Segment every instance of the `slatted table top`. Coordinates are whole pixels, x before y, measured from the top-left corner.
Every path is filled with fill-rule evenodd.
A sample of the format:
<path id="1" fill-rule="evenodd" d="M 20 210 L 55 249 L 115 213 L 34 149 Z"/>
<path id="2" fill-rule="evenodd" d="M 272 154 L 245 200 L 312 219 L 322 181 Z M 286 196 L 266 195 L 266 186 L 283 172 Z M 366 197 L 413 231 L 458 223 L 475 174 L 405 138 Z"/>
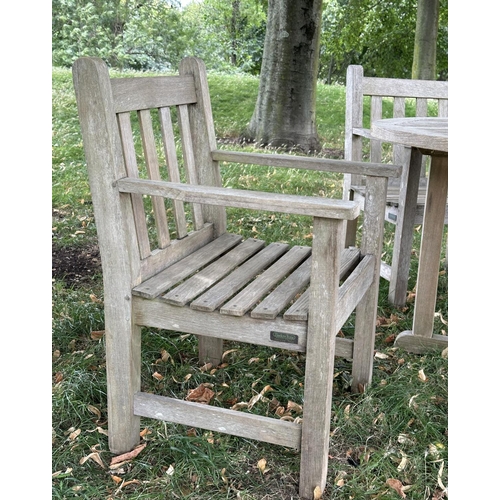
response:
<path id="1" fill-rule="evenodd" d="M 428 117 L 407 117 L 403 118 L 385 119 L 374 121 L 372 124 L 371 131 L 373 136 L 385 141 L 397 143 L 430 151 L 448 152 L 448 118 Z"/>

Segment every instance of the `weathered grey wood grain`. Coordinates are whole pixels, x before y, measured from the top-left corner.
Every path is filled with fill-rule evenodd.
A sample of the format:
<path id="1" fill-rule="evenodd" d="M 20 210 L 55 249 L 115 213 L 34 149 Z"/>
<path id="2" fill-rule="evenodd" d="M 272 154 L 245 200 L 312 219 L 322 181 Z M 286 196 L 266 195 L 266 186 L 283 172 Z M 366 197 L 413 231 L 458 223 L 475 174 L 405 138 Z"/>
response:
<path id="1" fill-rule="evenodd" d="M 248 314 L 242 317 L 222 315 L 217 311 L 211 312 L 199 311 L 185 307 L 174 306 L 163 301 L 159 298 L 153 300 L 133 295 L 134 310 L 134 322 L 140 325 L 172 331 L 182 332 L 233 341 L 265 346 L 299 352 L 306 352 L 306 336 L 307 322 L 301 321 L 286 321 L 280 316 L 272 320 L 267 320 L 251 318 Z M 352 359 L 353 353 L 353 343 L 351 339 L 338 338 L 336 345 L 336 355 L 348 359 Z M 285 336 L 273 335 L 272 331 L 286 334 Z"/>
<path id="2" fill-rule="evenodd" d="M 169 76 L 165 77 L 120 78 L 111 79 L 111 83 L 113 99 L 112 104 L 115 113 L 119 113 L 134 110 L 149 109 L 196 102 L 196 94 L 193 79 L 188 77 Z"/>
<path id="3" fill-rule="evenodd" d="M 122 147 L 125 166 L 128 176 L 132 178 L 139 178 L 139 174 L 130 117 L 130 113 L 118 113 L 117 117 Z M 151 248 L 149 238 L 143 199 L 141 195 L 137 194 L 131 194 L 131 200 L 133 208 L 134 220 L 137 238 L 141 259 L 144 259 L 151 255 Z"/>
<path id="4" fill-rule="evenodd" d="M 155 139 L 150 111 L 148 110 L 139 110 L 138 115 L 143 149 L 146 166 L 150 179 L 159 181 L 161 179 L 159 169 L 159 165 L 158 154 L 156 148 Z M 170 238 L 165 206 L 165 202 L 162 197 L 154 196 L 152 201 L 159 248 L 164 248 L 170 244 Z"/>
<path id="5" fill-rule="evenodd" d="M 340 221 L 328 219 L 313 218 L 313 232 L 315 236 L 312 248 L 312 256 L 310 294 L 307 340 L 307 356 L 314 361 L 305 364 L 304 395 L 299 494 L 311 498 L 311 494 L 318 485 L 322 492 L 326 484 L 331 416 L 332 390 L 336 334 L 341 325 L 337 323 L 338 292 L 340 269 L 340 254 L 343 244 L 341 240 L 342 232 L 342 225 Z"/>
<path id="6" fill-rule="evenodd" d="M 160 125 L 162 134 L 162 140 L 167 166 L 170 181 L 178 183 L 181 181 L 178 163 L 177 159 L 175 139 L 170 109 L 169 107 L 163 107 L 158 109 Z M 188 235 L 185 212 L 183 203 L 178 200 L 173 200 L 173 208 L 176 225 L 177 237 L 181 239 Z"/>
<path id="7" fill-rule="evenodd" d="M 309 301 L 309 290 L 306 290 L 283 315 L 286 320 L 295 321 L 300 320 L 304 321 L 308 319 Z M 339 275 L 339 279 L 344 279 L 348 273 L 350 273 L 359 260 L 359 249 L 354 247 L 343 249 L 340 257 L 341 261 Z"/>
<path id="8" fill-rule="evenodd" d="M 399 179 L 391 179 L 388 194 L 386 216 L 388 222 L 396 224 L 396 231 L 401 235 L 395 243 L 391 263 L 381 266 L 381 277 L 391 280 L 389 301 L 400 307 L 406 303 L 408 277 L 407 266 L 412 250 L 412 233 L 414 224 L 422 224 L 427 183 L 426 172 L 427 156 L 422 157 L 420 174 L 422 178 L 415 198 L 414 185 L 407 187 L 410 152 L 409 143 L 399 136 L 398 141 L 389 131 L 382 135 L 376 128 L 375 122 L 382 123 L 381 105 L 382 100 L 393 101 L 392 119 L 408 116 L 410 108 L 409 103 L 414 103 L 415 115 L 425 123 L 429 110 L 429 102 L 437 102 L 438 117 L 448 117 L 448 82 L 370 77 L 364 77 L 362 65 L 350 65 L 347 72 L 346 91 L 345 158 L 349 160 L 361 160 L 362 150 L 362 140 L 369 147 L 370 161 L 380 161 L 381 144 L 388 141 L 392 142 L 392 163 L 404 165 L 403 176 Z M 344 177 L 344 199 L 359 201 L 364 197 L 364 177 L 348 173 Z M 355 245 L 357 221 L 346 221 L 346 245 Z M 370 126 L 372 130 L 363 127 L 363 109 L 365 96 L 370 96 L 371 108 Z M 447 147 L 447 139 L 441 138 L 444 142 L 440 147 Z M 392 271 L 387 273 L 388 266 L 392 265 Z M 399 224 L 405 226 L 398 229 Z M 402 202 L 406 193 L 405 203 Z M 411 233 L 407 229 L 411 226 Z"/>
<path id="9" fill-rule="evenodd" d="M 310 278 L 310 271 L 312 258 L 310 257 L 302 264 L 288 277 L 251 312 L 252 318 L 270 319 L 274 319 L 298 294 L 304 291 L 305 287 L 309 284 Z M 294 318 L 289 318 L 293 320 Z"/>
<path id="10" fill-rule="evenodd" d="M 419 150 L 412 149 L 410 160 L 403 170 L 403 181 L 400 187 L 397 216 L 398 218 L 395 231 L 393 252 L 389 288 L 389 300 L 395 304 L 404 304 L 406 300 L 411 257 L 411 251 L 414 235 L 414 227 L 416 222 L 417 212 L 417 204 L 420 188 L 420 175 L 422 159 L 422 155 Z M 423 202 L 420 206 L 424 206 Z"/>
<path id="11" fill-rule="evenodd" d="M 199 183 L 198 178 L 194 155 L 192 138 L 187 105 L 178 106 L 178 118 L 181 135 L 184 163 L 184 168 L 186 175 L 188 184 L 195 185 Z M 195 230 L 200 229 L 203 225 L 204 222 L 201 207 L 198 203 L 192 203 L 193 222 Z"/>
<path id="12" fill-rule="evenodd" d="M 371 95 L 390 96 L 408 98 L 416 98 L 448 99 L 448 82 L 442 81 L 417 80 L 411 79 L 379 78 L 377 77 L 364 77 L 362 84 L 362 92 L 366 95 Z"/>
<path id="13" fill-rule="evenodd" d="M 283 420 L 207 405 L 139 392 L 134 398 L 134 411 L 136 415 L 182 424 L 190 426 L 233 435 L 298 449 L 300 445 L 301 428 L 300 424 Z"/>
<path id="14" fill-rule="evenodd" d="M 373 372 L 373 356 L 375 340 L 375 327 L 377 315 L 380 267 L 384 229 L 384 221 L 382 216 L 386 202 L 387 185 L 388 179 L 368 177 L 366 185 L 366 197 L 363 221 L 363 229 L 360 251 L 362 256 L 371 255 L 375 260 L 373 268 L 373 279 L 368 289 L 356 307 L 356 317 L 354 337 L 352 380 L 351 390 L 355 392 L 364 391 L 366 385 L 370 383 Z"/>
<path id="15" fill-rule="evenodd" d="M 374 270 L 376 263 L 374 256 L 366 255 L 356 267 L 340 287 L 339 291 L 338 304 L 336 314 L 339 324 L 344 324 L 352 313 L 374 280 Z"/>
<path id="16" fill-rule="evenodd" d="M 289 245 L 281 243 L 272 243 L 243 264 L 234 272 L 222 280 L 201 296 L 191 303 L 191 308 L 204 311 L 213 311 L 222 305 L 258 274 L 269 266 L 289 249 Z"/>
<path id="17" fill-rule="evenodd" d="M 386 177 L 389 176 L 399 176 L 399 168 L 392 165 L 382 163 L 369 166 L 365 163 L 360 161 L 350 161 L 308 157 L 297 156 L 282 154 L 270 154 L 238 152 L 222 150 L 216 150 L 212 152 L 212 156 L 215 160 L 247 164 L 262 165 L 274 167 L 283 167 L 330 172 L 337 172 L 341 173 L 348 172 L 356 173 L 360 175 L 370 175 Z"/>
<path id="18" fill-rule="evenodd" d="M 172 305 L 184 306 L 228 274 L 234 269 L 264 247 L 264 241 L 250 238 L 246 240 L 223 256 L 214 263 L 200 271 L 190 278 L 161 297 Z"/>
<path id="19" fill-rule="evenodd" d="M 433 333 L 435 311 L 443 234 L 444 218 L 448 189 L 448 156 L 432 156 L 423 228 L 422 232 L 417 280 L 413 327 L 413 333 L 417 336 L 431 337 Z"/>
<path id="20" fill-rule="evenodd" d="M 207 223 L 204 228 L 198 231 L 193 231 L 189 233 L 182 239 L 171 240 L 171 245 L 163 249 L 157 249 L 146 258 L 140 261 L 140 277 L 139 282 L 143 282 L 153 276 L 162 271 L 166 268 L 211 242 L 214 238 L 214 231 L 213 224 Z"/>
<path id="21" fill-rule="evenodd" d="M 287 253 L 261 274 L 248 286 L 229 301 L 220 310 L 221 314 L 227 314 L 237 316 L 241 316 L 247 312 L 273 288 L 286 276 L 298 266 L 310 253 L 311 249 L 308 247 L 294 246 Z"/>
<path id="22" fill-rule="evenodd" d="M 133 414 L 133 396 L 140 388 L 140 329 L 129 321 L 132 316 L 132 302 L 130 298 L 130 289 L 136 278 L 137 267 L 130 263 L 130 258 L 139 260 L 138 246 L 136 241 L 130 244 L 128 237 L 135 234 L 133 210 L 130 198 L 120 196 L 117 189 L 113 188 L 116 179 L 126 175 L 123 156 L 118 154 L 120 141 L 108 70 L 103 61 L 96 58 L 80 58 L 73 65 L 73 79 L 87 165 L 95 219 L 99 233 L 100 255 L 103 269 L 106 345 L 107 390 L 110 397 L 108 407 L 109 449 L 114 453 L 129 451 L 139 442 L 140 419 Z"/>
<path id="23" fill-rule="evenodd" d="M 415 117 L 410 121 L 404 118 L 387 119 L 383 121 L 377 121 L 373 123 L 371 129 L 373 134 L 385 141 L 398 143 L 419 148 L 430 151 L 434 150 L 448 152 L 448 119 L 439 117 Z"/>
<path id="24" fill-rule="evenodd" d="M 117 181 L 120 192 L 136 193 L 154 195 L 190 202 L 261 210 L 339 219 L 351 219 L 359 216 L 359 207 L 357 203 L 341 200 L 334 200 L 329 198 L 279 194 L 246 190 L 191 185 L 141 179 L 133 179 L 125 178 Z"/>
<path id="25" fill-rule="evenodd" d="M 213 160 L 211 152 L 217 148 L 217 144 L 211 106 L 206 70 L 203 61 L 194 57 L 182 59 L 179 65 L 179 75 L 192 77 L 195 86 L 197 102 L 196 106 L 189 106 L 189 122 L 191 129 L 191 136 L 197 139 L 193 141 L 193 152 L 197 170 L 198 182 L 203 185 L 221 187 L 222 183 L 218 161 Z M 202 210 L 205 220 L 211 221 L 214 225 L 215 236 L 220 236 L 226 229 L 226 212 L 224 206 L 210 205 L 202 205 Z"/>
<path id="26" fill-rule="evenodd" d="M 210 243 L 209 243 L 198 250 L 137 286 L 133 289 L 133 293 L 148 298 L 154 298 L 165 292 L 170 288 L 189 276 L 197 270 L 215 260 L 219 256 L 238 244 L 242 240 L 242 236 L 226 233 Z"/>
<path id="27" fill-rule="evenodd" d="M 435 334 L 430 337 L 426 337 L 414 334 L 412 330 L 408 330 L 400 333 L 395 340 L 394 345 L 404 350 L 404 351 L 416 354 L 424 354 L 439 351 L 443 351 L 448 345 L 448 337 L 443 335 Z"/>

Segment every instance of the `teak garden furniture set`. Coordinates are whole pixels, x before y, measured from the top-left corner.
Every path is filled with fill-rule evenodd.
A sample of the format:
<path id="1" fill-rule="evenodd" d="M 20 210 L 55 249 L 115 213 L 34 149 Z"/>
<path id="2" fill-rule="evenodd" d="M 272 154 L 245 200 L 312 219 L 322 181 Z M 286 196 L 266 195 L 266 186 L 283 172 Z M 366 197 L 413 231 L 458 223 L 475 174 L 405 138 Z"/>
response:
<path id="1" fill-rule="evenodd" d="M 110 78 L 108 69 L 101 59 L 80 57 L 72 68 L 102 263 L 104 290 L 109 445 L 112 453 L 131 451 L 139 442 L 141 416 L 255 439 L 300 450 L 300 496 L 309 500 L 326 486 L 329 450 L 334 356 L 352 359 L 352 390 L 361 391 L 371 382 L 381 257 L 388 179 L 401 175 L 401 166 L 376 162 L 333 160 L 288 155 L 236 152 L 217 150 L 206 72 L 203 62 L 195 57 L 182 60 L 178 76 Z M 302 422 L 298 423 L 165 396 L 141 392 L 141 331 L 143 326 L 198 336 L 199 362 L 221 363 L 224 339 L 306 353 Z M 361 209 L 358 201 L 223 188 L 218 164 L 222 162 L 345 173 L 364 179 L 363 224 L 360 246 L 345 247 L 345 221 L 356 221 Z M 283 242 L 269 243 L 227 232 L 226 206 L 312 216 L 313 229 L 312 247 L 291 246 Z M 336 337 L 342 326 L 354 313 L 355 329 L 353 338 Z"/>

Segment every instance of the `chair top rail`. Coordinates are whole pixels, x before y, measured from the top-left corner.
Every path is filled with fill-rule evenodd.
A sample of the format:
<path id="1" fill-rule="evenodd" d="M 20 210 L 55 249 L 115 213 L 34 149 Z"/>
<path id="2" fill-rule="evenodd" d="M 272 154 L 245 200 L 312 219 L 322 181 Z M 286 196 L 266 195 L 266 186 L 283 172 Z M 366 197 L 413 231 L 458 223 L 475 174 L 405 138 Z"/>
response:
<path id="1" fill-rule="evenodd" d="M 362 91 L 364 95 L 376 95 L 390 97 L 422 98 L 433 99 L 448 99 L 448 81 L 419 80 L 399 79 L 391 78 L 363 77 Z"/>
<path id="2" fill-rule="evenodd" d="M 272 211 L 293 214 L 335 219 L 354 220 L 360 213 L 360 207 L 357 202 L 327 198 L 284 194 L 215 187 L 192 185 L 142 179 L 121 178 L 117 183 L 119 191 L 125 193 L 133 193 L 177 199 L 187 202 L 221 206 L 227 206 L 259 210 Z"/>
<path id="3" fill-rule="evenodd" d="M 197 101 L 194 81 L 191 76 L 162 76 L 160 77 L 112 78 L 111 82 L 114 104 L 114 111 L 117 113 L 185 104 L 195 103 Z"/>
<path id="4" fill-rule="evenodd" d="M 267 154 L 238 152 L 219 150 L 214 150 L 212 154 L 213 159 L 217 161 L 223 161 L 246 164 L 261 165 L 271 167 L 284 167 L 342 173 L 348 173 L 378 177 L 400 177 L 402 167 L 397 165 L 344 160 L 296 156 L 283 154 Z"/>

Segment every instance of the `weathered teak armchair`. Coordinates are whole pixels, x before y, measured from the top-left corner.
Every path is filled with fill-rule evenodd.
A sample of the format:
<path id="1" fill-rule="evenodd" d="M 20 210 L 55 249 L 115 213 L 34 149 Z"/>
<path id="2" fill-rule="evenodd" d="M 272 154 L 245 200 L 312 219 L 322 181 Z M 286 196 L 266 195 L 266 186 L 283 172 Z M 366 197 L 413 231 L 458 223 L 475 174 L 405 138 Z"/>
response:
<path id="1" fill-rule="evenodd" d="M 139 421 L 141 416 L 189 425 L 301 449 L 300 495 L 312 499 L 315 487 L 325 488 L 331 415 L 334 354 L 352 359 L 352 388 L 357 391 L 371 381 L 381 248 L 387 178 L 400 173 L 400 167 L 272 154 L 237 153 L 217 150 L 205 68 L 200 59 L 188 58 L 180 63 L 180 76 L 121 78 L 110 79 L 107 67 L 99 58 L 81 58 L 74 63 L 73 74 L 101 255 L 104 284 L 109 430 L 109 449 L 116 454 L 130 450 L 139 442 Z M 239 341 L 306 353 L 302 424 L 141 392 L 140 383 L 141 326 L 198 335 L 200 361 L 221 362 L 223 340 Z M 359 216 L 358 202 L 222 188 L 218 162 L 232 162 L 352 173 L 367 176 L 364 229 L 361 248 L 343 249 L 343 222 Z M 293 247 L 281 242 L 269 244 L 226 232 L 226 206 L 313 216 L 313 247 Z M 355 310 L 355 340 L 335 338 L 338 331 Z M 179 131 L 182 148 L 182 162 L 176 157 L 175 129 Z M 147 229 L 153 212 L 155 231 Z"/>
<path id="2" fill-rule="evenodd" d="M 372 122 L 384 118 L 399 118 L 407 116 L 412 105 L 416 116 L 428 116 L 431 106 L 437 107 L 437 116 L 446 117 L 448 112 L 448 82 L 419 80 L 369 77 L 364 77 L 363 66 L 351 65 L 347 69 L 346 82 L 345 158 L 345 160 L 361 161 L 365 154 L 370 162 L 381 162 L 386 154 L 390 161 L 403 166 L 402 177 L 390 179 L 388 185 L 386 212 L 385 216 L 387 221 L 396 225 L 396 231 L 391 262 L 381 262 L 381 276 L 390 282 L 389 289 L 389 300 L 396 305 L 404 305 L 406 301 L 410 261 L 414 231 L 414 226 L 423 222 L 423 217 L 427 180 L 425 169 L 427 156 L 415 155 L 414 160 L 420 162 L 421 174 L 419 185 L 408 183 L 410 148 L 400 145 L 383 145 L 388 149 L 384 152 L 382 141 L 372 138 L 370 128 Z M 364 178 L 355 174 L 345 174 L 344 179 L 344 198 L 359 201 L 363 209 L 365 191 Z M 346 246 L 354 245 L 356 237 L 356 220 L 347 222 Z M 383 115 L 382 101 L 392 102 L 392 116 Z"/>

